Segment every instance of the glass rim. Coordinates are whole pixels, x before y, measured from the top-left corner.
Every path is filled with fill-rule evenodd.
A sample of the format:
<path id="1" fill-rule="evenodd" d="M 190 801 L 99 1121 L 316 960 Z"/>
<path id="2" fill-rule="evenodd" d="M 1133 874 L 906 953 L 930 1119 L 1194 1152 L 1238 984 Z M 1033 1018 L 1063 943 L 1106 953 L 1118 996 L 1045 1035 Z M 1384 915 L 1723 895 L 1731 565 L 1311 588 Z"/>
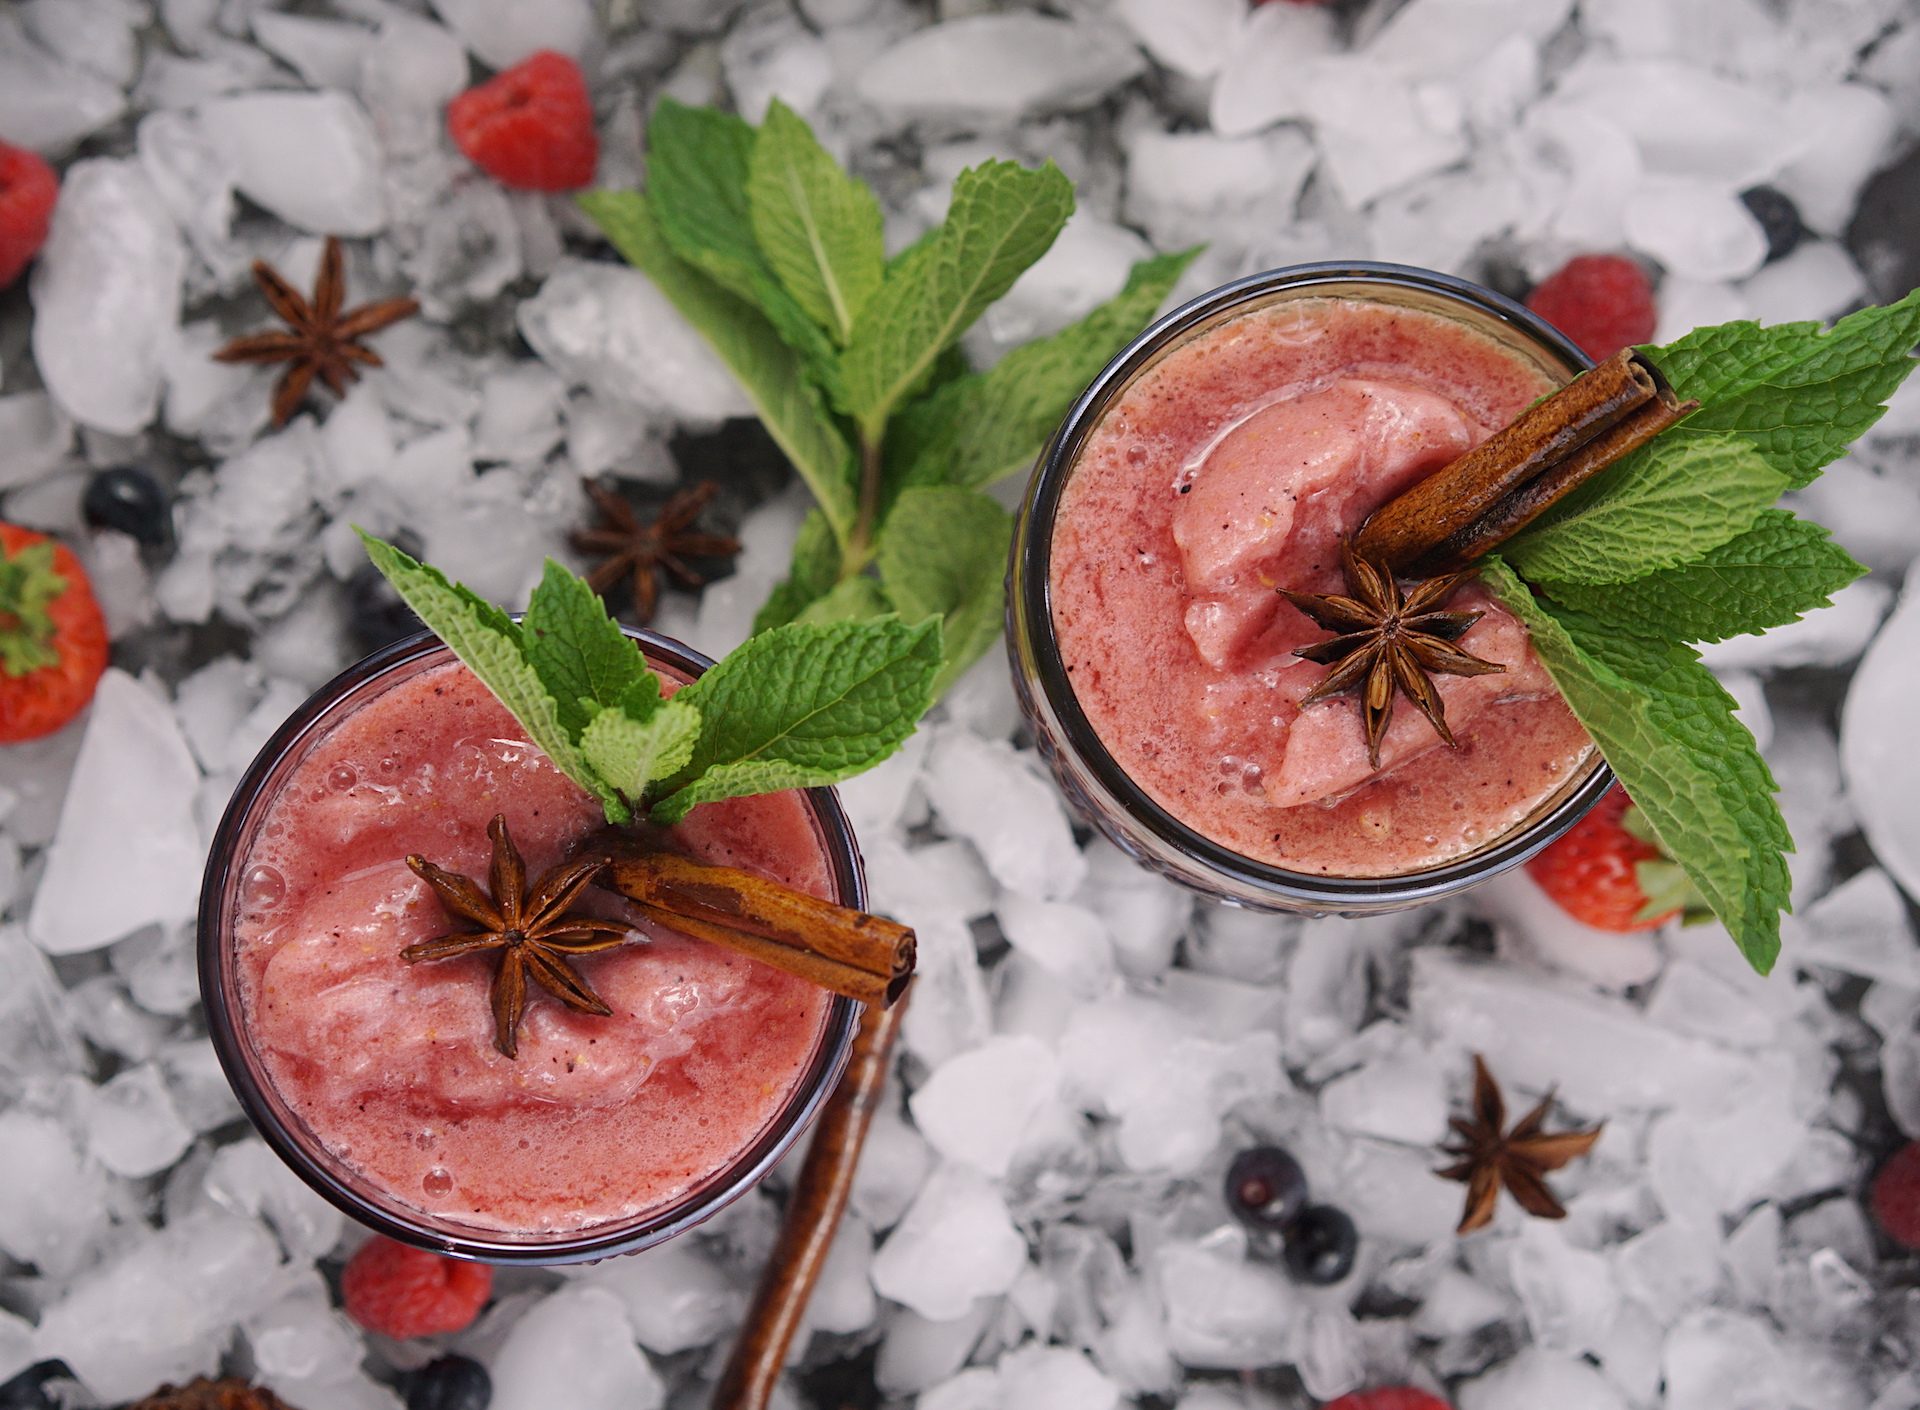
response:
<path id="1" fill-rule="evenodd" d="M 1596 365 L 1593 359 L 1546 321 L 1512 299 L 1458 277 L 1410 266 L 1368 261 L 1329 261 L 1290 266 L 1249 275 L 1202 294 L 1157 320 L 1113 358 L 1075 402 L 1042 453 L 1025 497 L 1010 560 L 1014 589 L 1008 596 L 1008 649 L 1039 684 L 1042 700 L 1081 765 L 1122 810 L 1161 844 L 1250 891 L 1293 905 L 1378 909 L 1441 899 L 1521 864 L 1568 831 L 1614 784 L 1614 775 L 1596 747 L 1585 778 L 1570 781 L 1543 815 L 1515 825 L 1495 841 L 1451 861 L 1394 876 L 1356 877 L 1293 871 L 1254 859 L 1217 843 L 1168 812 L 1120 767 L 1081 708 L 1062 660 L 1052 612 L 1051 546 L 1060 497 L 1083 448 L 1112 402 L 1164 353 L 1200 324 L 1252 308 L 1270 296 L 1322 286 L 1392 289 L 1412 289 L 1452 298 L 1530 338 L 1579 373 Z"/>
<path id="2" fill-rule="evenodd" d="M 710 1218 L 752 1188 L 780 1161 L 830 1097 L 849 1061 L 863 1006 L 848 997 L 832 994 L 825 1022 L 796 1095 L 752 1144 L 693 1191 L 651 1215 L 547 1236 L 476 1229 L 454 1233 L 425 1212 L 416 1224 L 350 1184 L 296 1140 L 251 1052 L 251 1044 L 226 990 L 232 975 L 230 929 L 242 834 L 275 770 L 348 695 L 398 667 L 449 648 L 431 631 L 422 631 L 382 648 L 347 667 L 308 697 L 270 737 L 240 779 L 215 831 L 203 877 L 197 920 L 197 955 L 203 1007 L 212 1044 L 225 1075 L 253 1129 L 305 1184 L 355 1221 L 394 1240 L 455 1258 L 500 1265 L 557 1265 L 589 1262 L 652 1247 Z M 839 903 L 863 911 L 867 903 L 864 865 L 849 821 L 832 787 L 801 789 L 819 828 Z M 655 631 L 621 625 L 650 657 L 693 678 L 715 665 L 713 659 Z"/>

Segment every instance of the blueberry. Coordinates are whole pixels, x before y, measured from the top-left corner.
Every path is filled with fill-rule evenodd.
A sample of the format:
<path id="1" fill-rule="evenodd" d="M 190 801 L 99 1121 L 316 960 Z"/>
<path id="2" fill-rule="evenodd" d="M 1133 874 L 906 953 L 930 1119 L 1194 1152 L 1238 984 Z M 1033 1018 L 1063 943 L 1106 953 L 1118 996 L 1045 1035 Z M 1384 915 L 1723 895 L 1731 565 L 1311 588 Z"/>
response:
<path id="1" fill-rule="evenodd" d="M 84 494 L 83 511 L 86 522 L 95 527 L 123 532 L 147 547 L 159 547 L 167 541 L 171 526 L 168 493 L 152 475 L 136 467 L 127 466 L 103 470 L 94 475 Z"/>
<path id="2" fill-rule="evenodd" d="M 1796 205 L 1788 196 L 1771 186 L 1759 185 L 1742 192 L 1741 199 L 1765 233 L 1768 246 L 1767 258 L 1769 262 L 1782 258 L 1793 251 L 1808 235 Z"/>
<path id="3" fill-rule="evenodd" d="M 468 1357 L 450 1354 L 437 1359 L 408 1377 L 406 1387 L 407 1410 L 487 1410 L 492 1396 L 491 1379 L 485 1367 Z"/>
<path id="4" fill-rule="evenodd" d="M 1330 1285 L 1341 1281 L 1352 1270 L 1358 1246 L 1357 1229 L 1349 1216 L 1334 1206 L 1316 1205 L 1303 1210 L 1287 1231 L 1284 1257 L 1287 1268 L 1298 1280 L 1315 1285 Z"/>
<path id="5" fill-rule="evenodd" d="M 62 1360 L 49 1360 L 36 1363 L 0 1385 L 0 1410 L 57 1410 L 79 1398 L 80 1387 L 71 1370 Z"/>
<path id="6" fill-rule="evenodd" d="M 1241 1152 L 1231 1165 L 1225 1181 L 1225 1198 L 1230 1209 L 1244 1224 L 1260 1229 L 1284 1231 L 1300 1214 L 1308 1199 L 1305 1173 L 1291 1155 L 1277 1146 L 1258 1146 Z"/>

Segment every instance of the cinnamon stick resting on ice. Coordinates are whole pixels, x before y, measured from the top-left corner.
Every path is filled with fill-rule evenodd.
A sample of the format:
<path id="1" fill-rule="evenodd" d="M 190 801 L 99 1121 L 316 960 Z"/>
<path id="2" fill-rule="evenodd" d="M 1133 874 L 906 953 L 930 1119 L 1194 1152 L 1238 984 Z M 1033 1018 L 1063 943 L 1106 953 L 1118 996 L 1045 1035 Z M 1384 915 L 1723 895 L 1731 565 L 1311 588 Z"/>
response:
<path id="1" fill-rule="evenodd" d="M 891 1006 L 913 975 L 916 948 L 914 931 L 904 925 L 824 901 L 744 870 L 697 862 L 670 852 L 649 850 L 620 834 L 608 833 L 595 840 L 613 857 L 598 883 L 630 899 L 648 918 L 695 938 L 725 946 L 863 1003 Z"/>
<path id="2" fill-rule="evenodd" d="M 1633 349 L 1625 349 L 1540 401 L 1487 441 L 1382 506 L 1362 526 L 1354 542 L 1355 553 L 1369 561 L 1385 563 L 1401 576 L 1428 577 L 1455 571 L 1493 549 L 1571 491 L 1697 409 L 1698 401 L 1681 401 L 1655 366 Z"/>

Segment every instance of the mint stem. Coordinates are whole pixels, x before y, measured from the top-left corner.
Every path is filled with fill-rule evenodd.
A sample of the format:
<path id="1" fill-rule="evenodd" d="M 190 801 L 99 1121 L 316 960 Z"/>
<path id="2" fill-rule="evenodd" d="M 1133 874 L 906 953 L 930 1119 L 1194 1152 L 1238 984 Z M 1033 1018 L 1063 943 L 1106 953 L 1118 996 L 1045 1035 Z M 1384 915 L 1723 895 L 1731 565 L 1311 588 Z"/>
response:
<path id="1" fill-rule="evenodd" d="M 877 521 L 882 484 L 882 456 L 880 440 L 863 434 L 861 446 L 861 470 L 855 523 L 849 536 L 840 574 L 841 581 L 861 573 L 874 556 L 873 533 Z"/>

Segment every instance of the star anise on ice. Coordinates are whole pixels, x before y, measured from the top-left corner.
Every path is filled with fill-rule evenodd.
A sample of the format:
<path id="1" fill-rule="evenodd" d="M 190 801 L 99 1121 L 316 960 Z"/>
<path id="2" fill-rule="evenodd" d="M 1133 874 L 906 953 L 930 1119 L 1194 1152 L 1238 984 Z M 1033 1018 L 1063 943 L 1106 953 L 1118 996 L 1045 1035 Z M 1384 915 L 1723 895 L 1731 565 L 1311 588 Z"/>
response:
<path id="1" fill-rule="evenodd" d="M 1436 1173 L 1443 1178 L 1464 1182 L 1468 1187 L 1464 1211 L 1457 1232 L 1465 1235 L 1492 1222 L 1502 1183 L 1527 1212 L 1546 1219 L 1564 1219 L 1566 1211 L 1544 1181 L 1544 1175 L 1589 1152 L 1604 1128 L 1548 1134 L 1540 1129 L 1555 1099 L 1551 1092 L 1504 1136 L 1505 1106 L 1501 1091 L 1483 1059 L 1476 1053 L 1472 1119 L 1449 1118 L 1460 1144 L 1441 1148 L 1458 1163 Z"/>
<path id="2" fill-rule="evenodd" d="M 587 576 L 594 591 L 604 594 L 624 576 L 631 572 L 634 616 L 643 625 L 654 616 L 658 590 L 657 573 L 663 570 L 687 587 L 698 587 L 707 580 L 684 561 L 689 558 L 730 557 L 738 552 L 741 544 L 732 537 L 698 531 L 692 527 L 719 489 L 711 480 L 678 490 L 660 509 L 652 522 L 643 524 L 625 496 L 591 478 L 582 482 L 602 521 L 592 528 L 573 531 L 569 540 L 580 553 L 605 557 Z"/>
<path id="3" fill-rule="evenodd" d="M 128 1410 L 293 1410 L 288 1404 L 264 1386 L 254 1386 L 239 1377 L 229 1377 L 216 1381 L 203 1377 L 197 1377 L 185 1386 L 162 1385 L 157 1391 L 132 1405 Z"/>
<path id="4" fill-rule="evenodd" d="M 550 869 L 528 892 L 523 861 L 508 832 L 504 815 L 496 815 L 487 828 L 494 845 L 487 895 L 473 879 L 443 869 L 416 854 L 406 858 L 408 866 L 431 886 L 448 912 L 479 924 L 479 931 L 457 933 L 410 945 L 400 952 L 409 963 L 450 958 L 491 949 L 502 951 L 490 992 L 496 1028 L 495 1045 L 508 1059 L 517 1057 L 518 1029 L 526 1008 L 529 977 L 574 1011 L 609 1017 L 612 1011 L 570 964 L 567 957 L 615 947 L 627 940 L 632 930 L 622 923 L 566 912 L 610 858 L 592 855 Z"/>
<path id="5" fill-rule="evenodd" d="M 337 238 L 328 236 L 310 303 L 264 260 L 254 261 L 253 276 L 272 309 L 289 327 L 289 331 L 261 333 L 236 339 L 212 355 L 219 361 L 233 363 L 290 363 L 275 388 L 272 405 L 274 425 L 283 426 L 302 402 L 317 375 L 338 397 L 360 376 L 357 365 L 383 367 L 381 356 L 358 341 L 418 311 L 419 303 L 411 298 L 385 299 L 342 313 L 345 285 L 342 248 Z"/>
<path id="6" fill-rule="evenodd" d="M 1342 543 L 1342 563 L 1350 596 L 1306 594 L 1280 589 L 1281 595 L 1321 627 L 1340 635 L 1296 650 L 1293 655 L 1333 667 L 1322 682 L 1299 701 L 1302 708 L 1351 689 L 1359 692 L 1370 763 L 1380 767 L 1380 744 L 1392 717 L 1397 691 L 1415 703 L 1449 747 L 1455 744 L 1432 673 L 1473 676 L 1506 671 L 1506 666 L 1475 657 L 1454 644 L 1483 613 L 1436 611 L 1471 571 L 1417 582 L 1404 592 L 1390 571 L 1357 556 L 1348 543 Z"/>

